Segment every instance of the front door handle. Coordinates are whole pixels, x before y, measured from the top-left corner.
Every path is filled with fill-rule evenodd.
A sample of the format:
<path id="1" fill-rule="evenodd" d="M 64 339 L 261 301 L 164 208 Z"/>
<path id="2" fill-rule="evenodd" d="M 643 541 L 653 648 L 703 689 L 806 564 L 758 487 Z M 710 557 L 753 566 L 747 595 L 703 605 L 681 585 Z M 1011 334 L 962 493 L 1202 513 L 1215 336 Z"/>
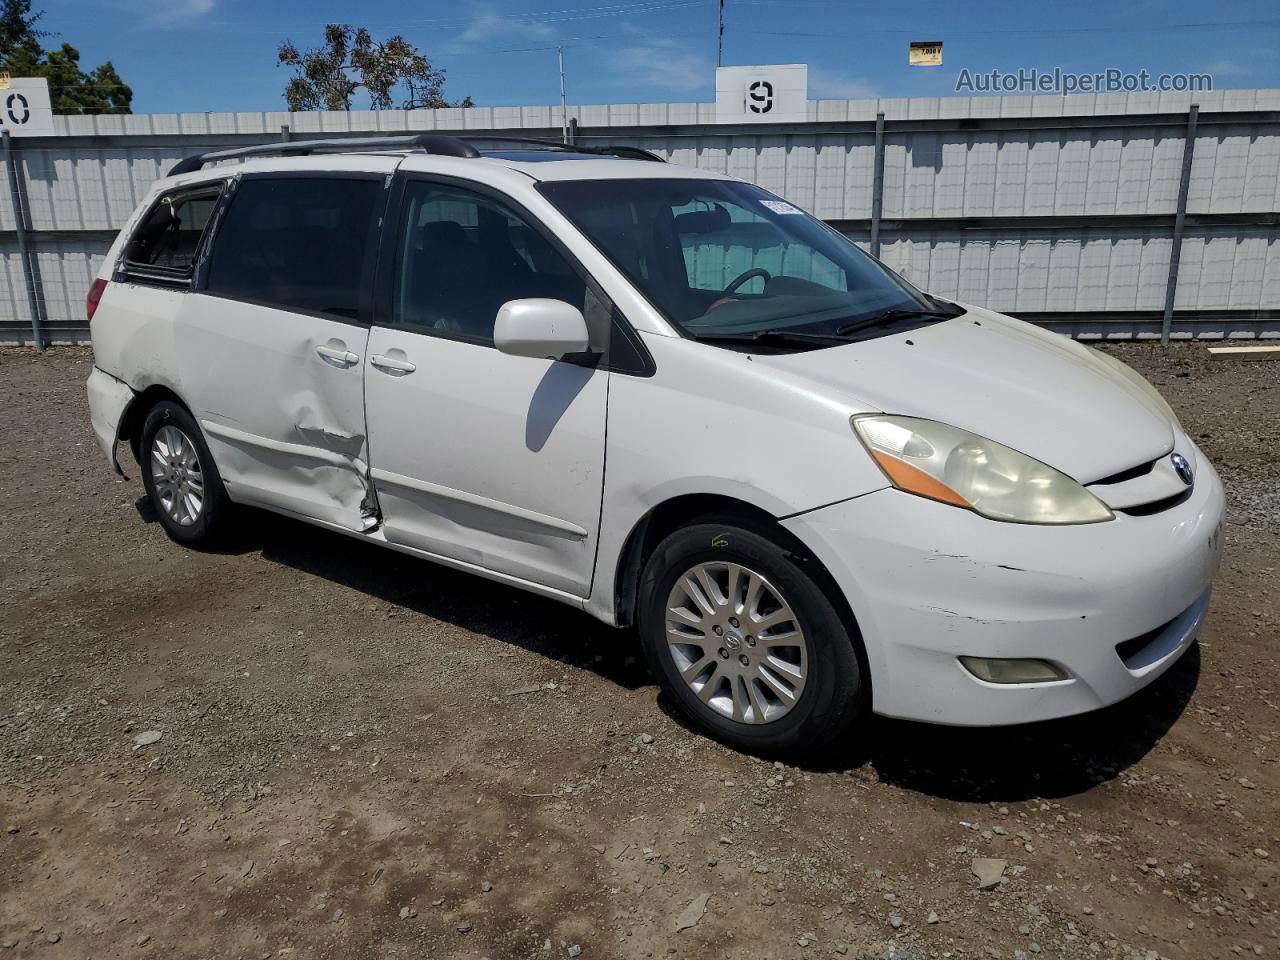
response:
<path id="1" fill-rule="evenodd" d="M 316 347 L 316 352 L 321 358 L 341 366 L 352 366 L 360 360 L 359 356 L 344 347 L 323 344 Z"/>
<path id="2" fill-rule="evenodd" d="M 369 357 L 370 363 L 377 368 L 391 375 L 405 375 L 416 371 L 416 365 L 411 362 L 376 354 Z"/>

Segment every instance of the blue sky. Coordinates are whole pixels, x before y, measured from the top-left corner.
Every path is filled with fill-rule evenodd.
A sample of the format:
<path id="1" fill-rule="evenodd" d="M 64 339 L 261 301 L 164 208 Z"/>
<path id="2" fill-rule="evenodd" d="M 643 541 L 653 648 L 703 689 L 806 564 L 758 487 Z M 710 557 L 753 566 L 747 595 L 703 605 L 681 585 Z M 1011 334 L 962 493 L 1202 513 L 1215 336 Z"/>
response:
<path id="1" fill-rule="evenodd" d="M 282 109 L 287 69 L 274 66 L 276 45 L 286 38 L 303 47 L 317 44 L 326 21 L 368 26 L 377 37 L 401 33 L 448 72 L 447 96 L 471 95 L 480 106 L 558 103 L 555 44 L 564 43 L 570 103 L 713 101 L 717 0 L 456 0 L 447 4 L 414 0 L 277 0 L 35 0 L 46 13 L 41 25 L 81 49 L 87 66 L 110 58 L 135 92 L 134 112 L 186 112 Z M 1111 68 L 1158 73 L 1209 72 L 1217 88 L 1280 87 L 1280 9 L 1273 0 L 1214 2 L 949 2 L 822 0 L 726 0 L 724 64 L 809 63 L 811 99 L 953 95 L 958 71 L 1015 71 L 1020 67 L 1090 72 Z M 946 43 L 943 68 L 910 68 L 905 64 L 908 41 L 941 39 Z"/>

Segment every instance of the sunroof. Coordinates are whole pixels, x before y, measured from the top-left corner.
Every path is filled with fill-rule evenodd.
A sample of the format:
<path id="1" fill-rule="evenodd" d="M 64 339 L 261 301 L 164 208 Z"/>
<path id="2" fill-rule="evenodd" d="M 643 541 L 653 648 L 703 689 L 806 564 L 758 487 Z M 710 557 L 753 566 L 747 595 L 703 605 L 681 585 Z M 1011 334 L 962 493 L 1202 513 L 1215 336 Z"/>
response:
<path id="1" fill-rule="evenodd" d="M 548 161 L 598 159 L 603 157 L 599 154 L 590 154 L 564 150 L 549 150 L 500 150 L 496 151 L 484 150 L 480 151 L 483 156 L 516 162 L 544 162 Z"/>

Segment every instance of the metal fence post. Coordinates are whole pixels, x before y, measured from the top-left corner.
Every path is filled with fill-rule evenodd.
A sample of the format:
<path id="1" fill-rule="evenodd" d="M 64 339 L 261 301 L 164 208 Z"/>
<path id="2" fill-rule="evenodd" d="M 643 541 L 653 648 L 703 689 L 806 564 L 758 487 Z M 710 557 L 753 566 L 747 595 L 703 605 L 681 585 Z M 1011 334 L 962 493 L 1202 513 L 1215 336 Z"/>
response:
<path id="1" fill-rule="evenodd" d="M 870 252 L 873 257 L 880 258 L 880 234 L 883 200 L 884 160 L 884 112 L 878 112 L 876 116 L 874 158 L 870 236 Z"/>
<path id="2" fill-rule="evenodd" d="M 3 155 L 8 172 L 9 190 L 20 262 L 29 305 L 33 341 L 37 349 L 43 351 L 45 346 L 41 325 L 40 305 L 43 295 L 33 260 L 34 252 L 29 250 L 27 242 L 28 225 L 23 198 L 23 175 L 19 166 L 21 162 L 8 130 L 0 131 L 3 143 Z"/>
<path id="3" fill-rule="evenodd" d="M 1167 346 L 1170 341 L 1184 227 L 1199 108 L 1197 104 L 1192 104 L 1189 110 L 1185 135 L 1179 190 L 1177 202 L 1161 331 L 1161 344 Z"/>

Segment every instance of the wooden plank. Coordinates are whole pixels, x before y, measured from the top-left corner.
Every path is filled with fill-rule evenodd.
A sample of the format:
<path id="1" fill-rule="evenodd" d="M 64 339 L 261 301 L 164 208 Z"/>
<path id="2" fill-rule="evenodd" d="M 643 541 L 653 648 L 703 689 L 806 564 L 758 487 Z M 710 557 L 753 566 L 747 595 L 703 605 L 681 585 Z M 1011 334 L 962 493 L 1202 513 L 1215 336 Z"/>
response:
<path id="1" fill-rule="evenodd" d="M 1280 360 L 1280 345 L 1270 345 L 1266 346 L 1216 347 L 1207 348 L 1211 359 L 1262 360 Z"/>

